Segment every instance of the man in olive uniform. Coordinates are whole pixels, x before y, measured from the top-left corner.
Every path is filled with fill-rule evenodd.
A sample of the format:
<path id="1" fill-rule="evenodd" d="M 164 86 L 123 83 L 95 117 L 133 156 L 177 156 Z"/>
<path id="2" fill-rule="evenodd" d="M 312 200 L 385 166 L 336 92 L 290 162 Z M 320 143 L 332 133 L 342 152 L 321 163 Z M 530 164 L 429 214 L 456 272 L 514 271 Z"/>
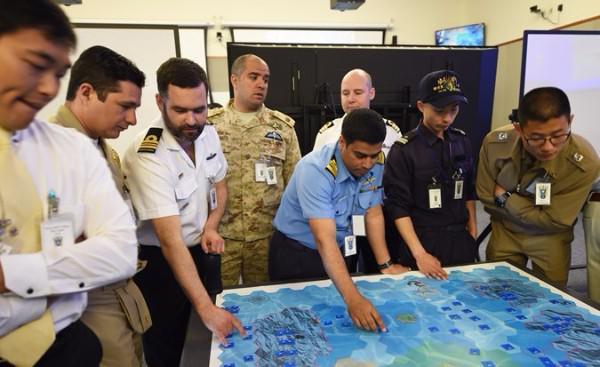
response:
<path id="1" fill-rule="evenodd" d="M 491 216 L 492 232 L 487 251 L 487 260 L 509 260 L 524 266 L 529 258 L 532 262 L 534 272 L 562 286 L 567 284 L 571 253 L 570 244 L 573 239 L 573 225 L 587 198 L 593 183 L 597 178 L 600 170 L 600 162 L 594 148 L 582 137 L 571 132 L 572 115 L 568 98 L 562 90 L 554 87 L 543 87 L 531 90 L 522 99 L 519 105 L 519 123 L 503 127 L 489 133 L 483 141 L 480 155 L 476 188 L 478 196 Z"/>
<path id="2" fill-rule="evenodd" d="M 141 90 L 145 83 L 145 75 L 132 62 L 121 55 L 103 46 L 93 46 L 82 53 L 72 67 L 65 105 L 60 107 L 51 121 L 63 126 L 75 129 L 92 139 L 95 145 L 102 153 L 107 162 L 118 190 L 126 201 L 130 204 L 129 196 L 121 169 L 119 156 L 108 144 L 106 140 L 116 138 L 131 125 L 136 123 L 135 111 L 140 106 Z M 100 288 L 92 290 L 89 294 L 87 309 L 82 316 L 82 321 L 93 330 L 100 340 L 103 352 L 101 366 L 141 366 L 142 350 L 141 334 L 151 326 L 150 314 L 145 301 L 139 289 L 131 278 Z"/>
<path id="3" fill-rule="evenodd" d="M 280 112 L 269 109 L 264 104 L 267 93 L 270 74 L 268 66 L 265 61 L 255 55 L 247 54 L 237 58 L 232 65 L 230 78 L 234 91 L 234 98 L 223 108 L 209 110 L 209 119 L 216 127 L 229 168 L 226 178 L 229 198 L 225 213 L 220 224 L 219 232 L 225 241 L 225 251 L 222 257 L 222 279 L 225 286 L 237 285 L 241 276 L 243 284 L 267 281 L 268 243 L 273 231 L 272 222 L 285 187 L 289 181 L 296 163 L 300 158 L 300 150 L 294 127 L 294 120 Z"/>

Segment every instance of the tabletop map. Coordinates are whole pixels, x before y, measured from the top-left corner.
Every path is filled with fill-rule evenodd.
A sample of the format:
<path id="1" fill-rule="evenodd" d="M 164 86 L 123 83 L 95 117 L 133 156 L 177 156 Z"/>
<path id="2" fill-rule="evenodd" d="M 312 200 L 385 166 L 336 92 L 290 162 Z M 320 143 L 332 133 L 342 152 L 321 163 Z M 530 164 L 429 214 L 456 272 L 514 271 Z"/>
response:
<path id="1" fill-rule="evenodd" d="M 388 332 L 366 332 L 354 327 L 338 292 L 329 280 L 233 289 L 225 291 L 217 297 L 217 304 L 235 314 L 242 322 L 247 333 L 244 338 L 237 332 L 228 336 L 227 343 L 223 344 L 213 337 L 210 366 L 238 367 L 243 366 L 287 367 L 304 366 L 428 366 L 522 366 L 559 367 L 600 366 L 600 311 L 543 282 L 506 262 L 498 262 L 449 268 L 449 279 L 445 281 L 427 279 L 416 271 L 394 276 L 383 275 L 355 277 L 354 281 L 361 293 L 373 303 L 385 321 Z"/>

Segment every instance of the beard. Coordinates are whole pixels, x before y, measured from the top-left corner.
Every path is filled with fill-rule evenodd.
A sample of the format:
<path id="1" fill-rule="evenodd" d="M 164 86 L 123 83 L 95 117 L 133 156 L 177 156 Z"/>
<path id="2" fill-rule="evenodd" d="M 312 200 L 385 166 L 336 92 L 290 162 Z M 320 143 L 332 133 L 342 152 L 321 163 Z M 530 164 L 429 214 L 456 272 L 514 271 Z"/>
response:
<path id="1" fill-rule="evenodd" d="M 177 140 L 181 142 L 193 143 L 201 134 L 204 128 L 204 123 L 192 127 L 185 124 L 181 126 L 178 126 L 174 123 L 172 121 L 166 113 L 162 113 L 162 117 L 166 127 Z"/>

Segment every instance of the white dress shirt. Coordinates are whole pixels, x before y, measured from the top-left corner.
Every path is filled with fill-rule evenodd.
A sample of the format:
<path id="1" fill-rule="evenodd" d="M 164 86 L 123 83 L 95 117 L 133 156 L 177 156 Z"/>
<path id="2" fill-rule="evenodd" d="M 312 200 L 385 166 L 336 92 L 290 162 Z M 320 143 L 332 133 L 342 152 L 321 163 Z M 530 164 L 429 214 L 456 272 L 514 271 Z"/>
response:
<path id="1" fill-rule="evenodd" d="M 42 247 L 41 252 L 22 254 L 7 254 L 0 257 L 8 292 L 0 295 L 0 337 L 23 324 L 38 318 L 48 307 L 53 317 L 56 333 L 80 317 L 87 304 L 87 291 L 132 276 L 136 270 L 137 246 L 133 222 L 128 208 L 116 188 L 105 160 L 87 138 L 72 130 L 35 120 L 27 128 L 14 134 L 12 140 L 16 154 L 24 163 L 32 178 L 40 198 L 46 220 L 48 209 L 47 196 L 53 190 L 59 200 L 59 213 L 72 216 L 74 230 L 73 237 L 86 236 L 82 242 L 55 247 Z M 10 179 L 10 172 L 2 172 L 2 180 Z"/>
<path id="2" fill-rule="evenodd" d="M 138 219 L 141 221 L 137 233 L 141 245 L 161 246 L 152 226 L 151 219 L 177 215 L 180 216 L 183 240 L 188 247 L 198 244 L 208 216 L 209 191 L 212 184 L 224 179 L 227 171 L 227 163 L 222 151 L 220 141 L 214 126 L 206 124 L 201 135 L 195 140 L 195 164 L 165 126 L 161 117 L 151 125 L 162 129 L 162 134 L 155 152 L 138 153 L 138 148 L 146 135 L 146 131 L 142 132 L 127 149 L 123 161 L 123 167 L 127 183 Z"/>
<path id="3" fill-rule="evenodd" d="M 319 132 L 316 136 L 315 142 L 313 150 L 318 150 L 326 144 L 337 142 L 341 134 L 343 118 L 344 119 L 346 115 L 345 115 L 332 121 L 332 125 L 328 128 Z M 400 131 L 396 125 L 392 121 L 384 119 L 386 126 L 386 136 L 383 145 L 382 150 L 386 156 L 394 143 L 401 135 Z"/>

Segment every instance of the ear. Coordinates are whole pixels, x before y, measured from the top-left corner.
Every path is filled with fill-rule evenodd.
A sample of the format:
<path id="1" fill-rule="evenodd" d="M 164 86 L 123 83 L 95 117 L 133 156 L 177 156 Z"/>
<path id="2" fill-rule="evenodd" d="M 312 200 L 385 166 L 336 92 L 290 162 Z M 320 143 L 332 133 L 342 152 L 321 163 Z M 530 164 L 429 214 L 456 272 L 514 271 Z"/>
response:
<path id="1" fill-rule="evenodd" d="M 340 151 L 342 151 L 346 149 L 346 143 L 344 138 L 341 134 L 338 141 L 339 145 Z"/>
<path id="2" fill-rule="evenodd" d="M 416 105 L 418 109 L 421 113 L 424 113 L 425 104 L 421 101 L 419 100 Z"/>
<path id="3" fill-rule="evenodd" d="M 93 86 L 89 83 L 81 83 L 77 89 L 76 96 L 76 98 L 82 98 L 82 100 L 87 101 L 91 98 L 92 94 L 95 94 L 95 90 Z"/>
<path id="4" fill-rule="evenodd" d="M 239 79 L 237 75 L 233 74 L 231 74 L 230 79 L 230 81 L 234 89 L 235 90 L 236 90 L 238 85 Z"/>
<path id="5" fill-rule="evenodd" d="M 370 88 L 369 93 L 369 100 L 372 101 L 374 99 L 376 91 L 375 88 Z"/>
<path id="6" fill-rule="evenodd" d="M 518 123 L 513 123 L 513 126 L 515 130 L 518 134 L 522 136 L 522 134 L 521 125 Z"/>
<path id="7" fill-rule="evenodd" d="M 164 113 L 164 104 L 165 106 L 164 100 L 160 94 L 161 93 L 157 93 L 155 96 L 155 100 L 158 107 L 161 112 Z"/>

